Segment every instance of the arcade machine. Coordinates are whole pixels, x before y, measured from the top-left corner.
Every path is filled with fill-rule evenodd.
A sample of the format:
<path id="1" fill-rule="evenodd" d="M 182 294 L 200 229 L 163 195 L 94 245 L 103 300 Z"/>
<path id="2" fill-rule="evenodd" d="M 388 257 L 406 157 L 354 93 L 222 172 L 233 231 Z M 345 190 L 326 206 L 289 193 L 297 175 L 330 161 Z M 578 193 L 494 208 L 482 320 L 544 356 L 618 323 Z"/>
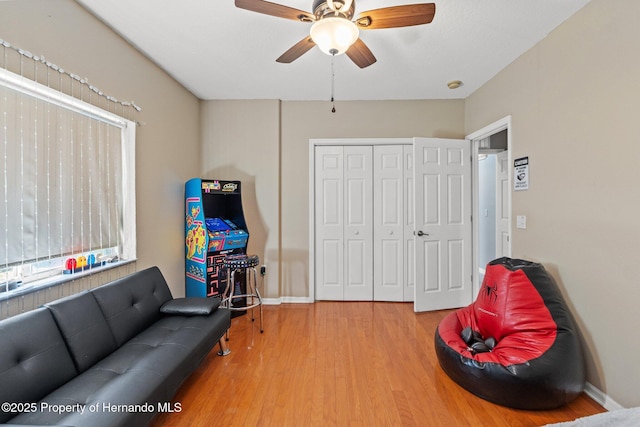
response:
<path id="1" fill-rule="evenodd" d="M 228 255 L 245 254 L 249 237 L 243 212 L 241 197 L 241 181 L 206 180 L 195 178 L 186 182 L 185 187 L 186 218 L 185 235 L 186 248 L 185 252 L 186 288 L 185 292 L 187 297 L 201 297 L 220 296 L 227 287 L 227 273 L 222 266 L 224 258 Z M 245 293 L 246 279 L 245 274 L 235 274 L 234 293 L 238 295 Z M 233 306 L 242 306 L 242 301 L 238 301 L 234 298 Z"/>

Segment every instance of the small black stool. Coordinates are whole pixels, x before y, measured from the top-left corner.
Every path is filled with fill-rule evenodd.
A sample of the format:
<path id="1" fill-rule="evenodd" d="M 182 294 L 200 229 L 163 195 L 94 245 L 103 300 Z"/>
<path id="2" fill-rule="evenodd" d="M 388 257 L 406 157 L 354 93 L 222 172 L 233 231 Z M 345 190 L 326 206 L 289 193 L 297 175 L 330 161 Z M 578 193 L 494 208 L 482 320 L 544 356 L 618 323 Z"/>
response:
<path id="1" fill-rule="evenodd" d="M 251 309 L 252 313 L 252 320 L 255 320 L 253 313 L 253 308 L 260 306 L 260 332 L 263 333 L 263 316 L 262 299 L 257 286 L 257 276 L 256 267 L 259 263 L 259 257 L 256 255 L 250 255 L 240 254 L 226 256 L 223 261 L 223 266 L 227 272 L 227 286 L 223 295 L 222 304 L 231 311 L 246 311 Z M 235 273 L 239 270 L 244 270 L 246 279 L 246 294 L 235 295 Z M 246 298 L 247 302 L 245 306 L 234 307 L 233 302 L 235 298 Z"/>

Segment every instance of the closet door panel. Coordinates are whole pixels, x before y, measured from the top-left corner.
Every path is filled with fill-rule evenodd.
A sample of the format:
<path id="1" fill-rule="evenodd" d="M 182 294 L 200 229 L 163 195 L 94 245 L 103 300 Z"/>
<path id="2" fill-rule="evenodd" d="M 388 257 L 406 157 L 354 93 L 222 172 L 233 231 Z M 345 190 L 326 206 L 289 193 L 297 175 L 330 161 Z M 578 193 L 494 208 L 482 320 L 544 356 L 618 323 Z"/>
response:
<path id="1" fill-rule="evenodd" d="M 329 146 L 317 146 L 315 154 L 315 221 L 316 233 L 315 244 L 316 298 L 320 300 L 342 300 L 344 296 L 344 194 L 343 188 L 344 184 L 343 147 Z"/>
<path id="2" fill-rule="evenodd" d="M 373 300 L 373 240 L 372 223 L 373 219 L 372 146 L 344 146 L 344 199 L 345 213 L 344 240 L 346 256 L 344 262 L 345 273 L 344 300 Z"/>
<path id="3" fill-rule="evenodd" d="M 373 265 L 374 273 L 374 301 L 403 301 L 404 293 L 404 228 L 403 224 L 404 216 L 404 171 L 403 146 L 399 145 L 373 146 L 374 167 L 373 176 L 374 206 L 374 261 Z"/>
<path id="4" fill-rule="evenodd" d="M 405 145 L 403 148 L 403 156 L 404 162 L 403 166 L 404 174 L 404 184 L 403 188 L 404 200 L 403 232 L 404 244 L 404 257 L 403 261 L 404 271 L 403 301 L 414 301 L 415 291 L 415 270 L 414 266 L 415 252 L 415 241 L 413 233 L 415 228 L 414 217 L 414 189 L 413 166 L 413 145 Z"/>

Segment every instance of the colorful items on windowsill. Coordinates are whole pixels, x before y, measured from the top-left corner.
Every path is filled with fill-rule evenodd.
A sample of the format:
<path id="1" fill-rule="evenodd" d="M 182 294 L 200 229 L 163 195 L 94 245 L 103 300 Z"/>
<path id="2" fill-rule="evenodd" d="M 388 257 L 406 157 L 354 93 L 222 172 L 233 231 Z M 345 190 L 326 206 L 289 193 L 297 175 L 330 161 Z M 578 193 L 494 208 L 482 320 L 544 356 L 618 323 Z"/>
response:
<path id="1" fill-rule="evenodd" d="M 118 260 L 118 256 L 112 257 L 103 257 L 99 255 L 97 258 L 95 254 L 91 254 L 87 256 L 82 255 L 75 258 L 68 258 L 65 263 L 65 269 L 63 270 L 63 274 L 71 274 L 103 266 L 110 262 L 114 262 Z"/>

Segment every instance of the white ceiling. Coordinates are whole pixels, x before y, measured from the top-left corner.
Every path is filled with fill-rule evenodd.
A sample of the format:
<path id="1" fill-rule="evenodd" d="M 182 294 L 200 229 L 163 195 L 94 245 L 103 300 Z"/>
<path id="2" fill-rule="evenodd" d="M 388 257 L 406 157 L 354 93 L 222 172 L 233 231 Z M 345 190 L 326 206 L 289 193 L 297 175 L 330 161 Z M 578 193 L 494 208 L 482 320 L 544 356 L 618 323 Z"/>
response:
<path id="1" fill-rule="evenodd" d="M 248 99 L 327 100 L 331 97 L 331 58 L 315 47 L 291 64 L 276 63 L 275 59 L 308 34 L 310 24 L 260 14 L 236 8 L 233 0 L 76 0 L 166 71 L 200 99 Z M 436 0 L 436 13 L 432 24 L 402 28 L 361 31 L 360 36 L 377 58 L 377 63 L 360 70 L 345 54 L 335 58 L 335 100 L 436 99 L 465 98 L 543 38 L 591 0 Z M 418 3 L 422 0 L 356 0 L 356 13 L 387 6 Z M 272 0 L 283 5 L 310 12 L 313 0 Z M 448 90 L 446 83 L 452 80 L 464 81 L 458 90 Z"/>

